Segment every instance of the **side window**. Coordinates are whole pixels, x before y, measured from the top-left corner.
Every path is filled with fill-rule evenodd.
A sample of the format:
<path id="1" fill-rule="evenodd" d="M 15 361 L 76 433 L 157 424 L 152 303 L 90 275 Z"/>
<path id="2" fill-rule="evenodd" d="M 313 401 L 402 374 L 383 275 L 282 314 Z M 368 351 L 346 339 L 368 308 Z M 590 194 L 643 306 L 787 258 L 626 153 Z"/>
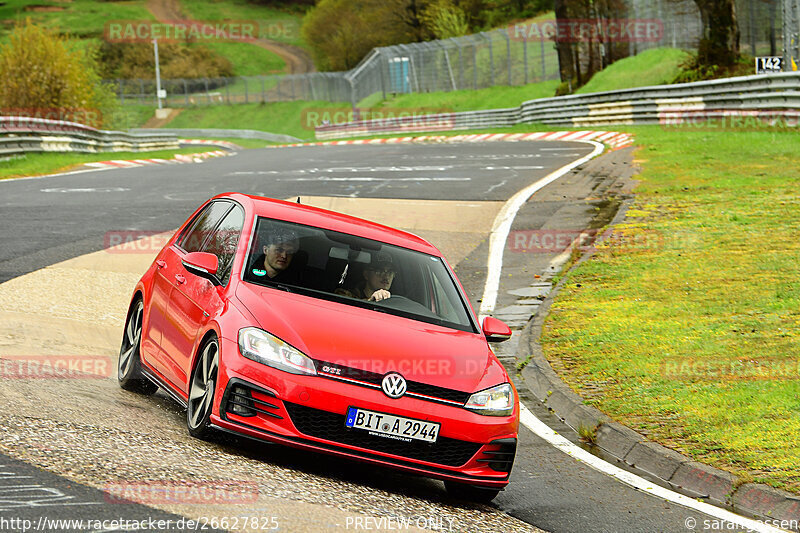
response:
<path id="1" fill-rule="evenodd" d="M 237 246 L 241 233 L 244 221 L 244 211 L 240 206 L 236 205 L 225 217 L 211 236 L 202 251 L 212 253 L 218 257 L 219 263 L 217 276 L 223 285 L 226 285 L 230 276 L 232 264 L 235 257 Z"/>
<path id="2" fill-rule="evenodd" d="M 201 212 L 181 238 L 178 244 L 186 253 L 200 251 L 204 243 L 225 213 L 229 210 L 232 204 L 226 201 L 214 201 Z"/>

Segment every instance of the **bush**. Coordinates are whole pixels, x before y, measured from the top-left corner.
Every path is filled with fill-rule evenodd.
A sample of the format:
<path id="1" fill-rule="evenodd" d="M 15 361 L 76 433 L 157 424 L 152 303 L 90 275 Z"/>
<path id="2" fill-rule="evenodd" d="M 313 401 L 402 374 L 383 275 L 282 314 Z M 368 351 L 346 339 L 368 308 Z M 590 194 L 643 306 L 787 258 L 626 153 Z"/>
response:
<path id="1" fill-rule="evenodd" d="M 215 53 L 206 46 L 184 43 L 159 43 L 159 58 L 160 74 L 163 79 L 232 77 L 234 73 L 232 64 L 229 60 Z M 103 76 L 107 79 L 155 79 L 155 59 L 153 45 L 149 43 L 112 43 L 104 42 L 100 48 L 100 58 L 103 69 Z"/>
<path id="2" fill-rule="evenodd" d="M 8 44 L 0 46 L 0 78 L 3 82 L 0 86 L 0 114 L 28 116 L 76 121 L 95 127 L 103 127 L 104 117 L 113 115 L 116 105 L 116 98 L 110 90 L 103 86 L 97 72 L 96 61 L 91 49 L 84 51 L 70 47 L 67 38 L 51 30 L 37 25 L 28 20 L 16 26 L 9 36 Z"/>

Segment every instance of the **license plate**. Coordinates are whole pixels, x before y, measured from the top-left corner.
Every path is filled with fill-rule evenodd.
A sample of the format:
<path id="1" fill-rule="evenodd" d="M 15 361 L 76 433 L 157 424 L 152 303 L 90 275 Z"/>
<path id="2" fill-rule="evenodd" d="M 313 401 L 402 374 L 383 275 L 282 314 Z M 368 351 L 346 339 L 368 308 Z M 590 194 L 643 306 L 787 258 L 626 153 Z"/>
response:
<path id="1" fill-rule="evenodd" d="M 414 440 L 435 443 L 438 437 L 440 424 L 436 423 L 381 413 L 349 406 L 346 419 L 346 427 L 365 430 L 374 436 L 399 440 L 407 442 Z"/>

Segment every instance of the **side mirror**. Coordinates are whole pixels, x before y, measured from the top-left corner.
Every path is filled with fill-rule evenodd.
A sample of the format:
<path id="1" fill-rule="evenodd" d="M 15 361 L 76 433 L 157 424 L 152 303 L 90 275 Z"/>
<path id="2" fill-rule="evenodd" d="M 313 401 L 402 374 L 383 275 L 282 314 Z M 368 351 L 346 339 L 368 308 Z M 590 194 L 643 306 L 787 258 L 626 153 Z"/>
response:
<path id="1" fill-rule="evenodd" d="M 219 281 L 216 277 L 218 269 L 218 259 L 216 255 L 205 252 L 191 252 L 184 257 L 182 261 L 183 266 L 190 272 L 201 277 L 208 279 L 214 283 L 219 285 Z"/>
<path id="2" fill-rule="evenodd" d="M 488 342 L 502 342 L 507 340 L 511 337 L 512 333 L 511 329 L 503 322 L 495 318 L 488 316 L 484 318 L 482 326 L 482 331 Z"/>

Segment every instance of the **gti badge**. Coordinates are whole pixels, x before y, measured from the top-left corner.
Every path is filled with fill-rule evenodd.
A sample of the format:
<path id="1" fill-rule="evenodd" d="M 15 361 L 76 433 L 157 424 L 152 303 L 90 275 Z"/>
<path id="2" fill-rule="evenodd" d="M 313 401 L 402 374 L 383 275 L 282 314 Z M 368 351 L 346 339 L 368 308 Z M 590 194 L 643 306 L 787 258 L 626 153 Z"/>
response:
<path id="1" fill-rule="evenodd" d="M 405 393 L 407 389 L 406 381 L 399 373 L 391 372 L 384 376 L 381 386 L 384 393 L 389 397 L 395 399 L 402 397 Z"/>

